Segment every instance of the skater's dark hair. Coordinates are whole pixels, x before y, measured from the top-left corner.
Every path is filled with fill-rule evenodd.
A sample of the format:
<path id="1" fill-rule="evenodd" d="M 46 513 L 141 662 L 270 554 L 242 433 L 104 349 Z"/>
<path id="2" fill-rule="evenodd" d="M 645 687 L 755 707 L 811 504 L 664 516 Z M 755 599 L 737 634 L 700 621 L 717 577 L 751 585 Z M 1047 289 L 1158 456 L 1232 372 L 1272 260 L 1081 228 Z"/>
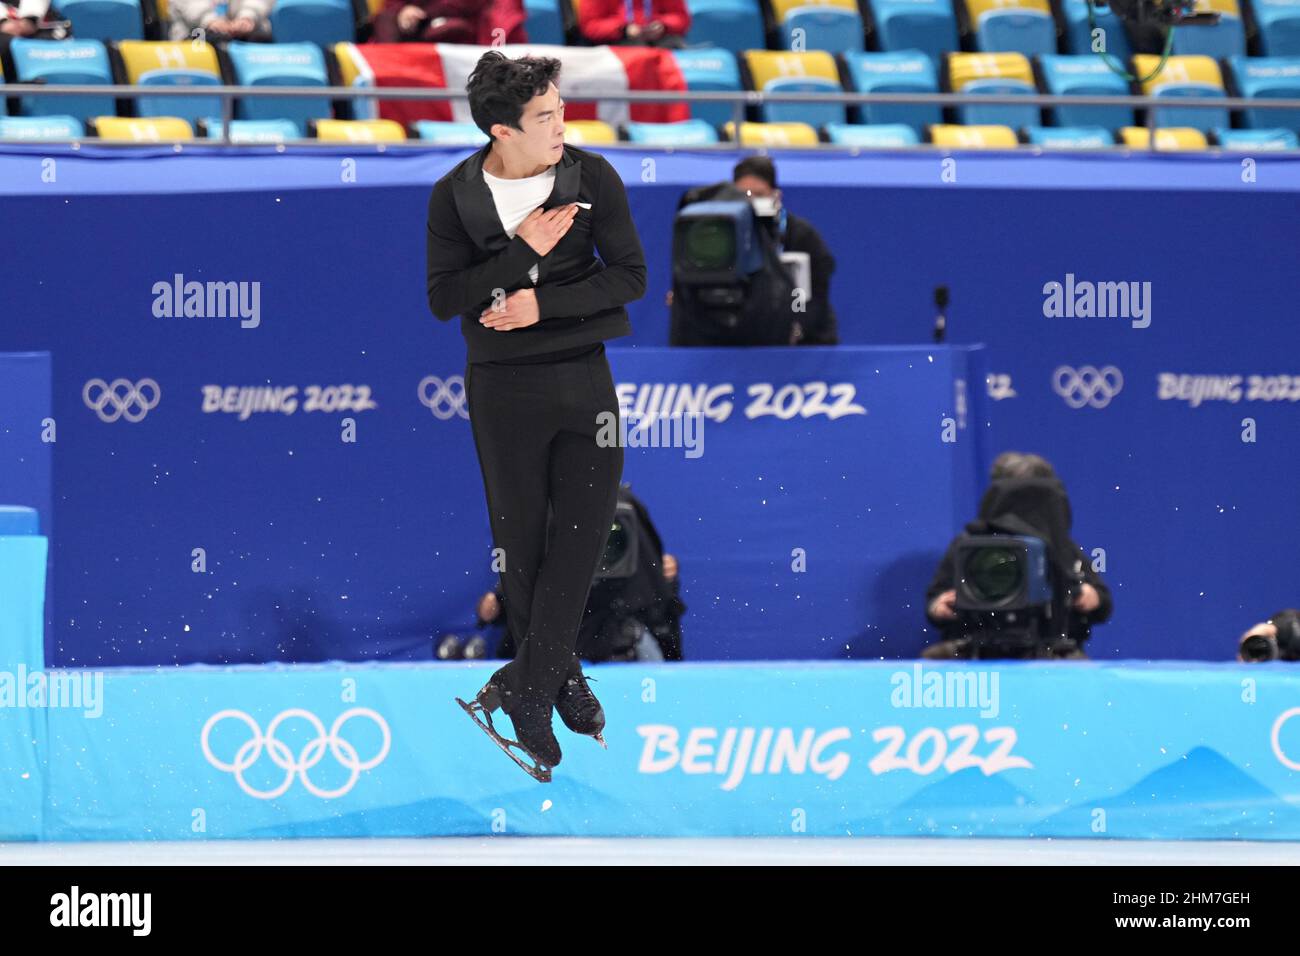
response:
<path id="1" fill-rule="evenodd" d="M 777 188 L 775 165 L 768 156 L 748 156 L 737 163 L 733 171 L 733 182 L 748 174 L 763 180 L 773 189 Z"/>
<path id="2" fill-rule="evenodd" d="M 525 105 L 536 96 L 548 92 L 550 83 L 557 80 L 561 67 L 561 61 L 555 58 L 526 56 L 511 60 L 498 50 L 490 50 L 480 57 L 468 81 L 467 89 L 472 120 L 490 138 L 492 125 L 498 123 L 521 130 L 520 122 Z"/>
<path id="3" fill-rule="evenodd" d="M 992 464 L 990 480 L 1029 478 L 1059 478 L 1050 462 L 1037 454 L 1008 451 L 999 455 Z"/>

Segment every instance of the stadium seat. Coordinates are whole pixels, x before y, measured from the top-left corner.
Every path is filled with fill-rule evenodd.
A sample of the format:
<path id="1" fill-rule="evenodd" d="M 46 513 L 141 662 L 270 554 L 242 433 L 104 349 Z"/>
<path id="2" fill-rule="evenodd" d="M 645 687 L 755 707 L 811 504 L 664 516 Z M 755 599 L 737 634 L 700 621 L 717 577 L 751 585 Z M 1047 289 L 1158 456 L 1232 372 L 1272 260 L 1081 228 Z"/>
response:
<path id="1" fill-rule="evenodd" d="M 381 119 L 353 120 L 320 119 L 308 121 L 309 134 L 313 133 L 318 140 L 326 141 L 373 143 L 402 142 L 406 140 L 406 133 L 401 124 L 393 120 Z"/>
<path id="2" fill-rule="evenodd" d="M 1047 0 L 953 0 L 964 5 L 976 49 L 987 52 L 1019 52 L 1027 57 L 1056 53 L 1056 26 Z"/>
<path id="3" fill-rule="evenodd" d="M 846 73 L 854 91 L 865 93 L 937 93 L 939 89 L 936 67 L 929 56 L 918 50 L 882 53 L 851 53 L 845 55 Z M 920 135 L 928 125 L 942 122 L 941 109 L 937 104 L 867 104 L 851 107 L 851 113 L 865 125 L 906 124 Z"/>
<path id="4" fill-rule="evenodd" d="M 1242 57 L 1231 57 L 1228 61 L 1235 87 L 1241 97 L 1251 99 L 1300 99 L 1300 57 Z M 1300 110 L 1281 109 L 1259 110 L 1249 109 L 1244 111 L 1244 125 L 1253 129 L 1285 128 L 1300 132 Z"/>
<path id="5" fill-rule="evenodd" d="M 1128 83 L 1095 54 L 1080 55 L 1046 55 L 1039 58 L 1040 71 L 1044 92 L 1055 95 L 1102 96 L 1126 96 L 1130 93 Z M 1050 110 L 1054 125 L 1066 127 L 1102 126 L 1113 132 L 1120 127 L 1134 124 L 1134 109 L 1117 106 L 1081 106 L 1057 106 Z"/>
<path id="6" fill-rule="evenodd" d="M 1033 95 L 1037 93 L 1030 63 L 1022 53 L 952 53 L 947 58 L 948 87 L 955 93 L 1001 95 Z M 1006 125 L 1014 129 L 1039 124 L 1041 112 L 1039 106 L 993 105 L 963 105 L 956 108 L 958 121 L 967 125 Z"/>
<path id="7" fill-rule="evenodd" d="M 1205 133 L 1199 129 L 1188 127 L 1163 127 L 1156 130 L 1156 149 L 1170 151 L 1186 151 L 1205 150 L 1208 145 Z M 1144 127 L 1124 127 L 1119 132 L 1122 144 L 1133 148 L 1146 149 L 1150 148 L 1150 131 Z"/>
<path id="8" fill-rule="evenodd" d="M 1197 0 L 1195 13 L 1218 13 L 1221 17 L 1217 24 L 1199 24 L 1174 28 L 1172 52 L 1177 55 L 1204 55 L 1219 59 L 1246 54 L 1246 40 L 1241 11 L 1236 0 Z"/>
<path id="9" fill-rule="evenodd" d="M 355 37 L 355 15 L 350 0 L 275 0 L 270 13 L 272 34 L 277 43 L 312 42 L 324 47 L 337 42 L 352 41 Z"/>
<path id="10" fill-rule="evenodd" d="M 762 13 L 757 0 L 688 0 L 687 6 L 691 16 L 691 24 L 686 37 L 689 46 L 711 46 L 723 48 L 737 54 L 747 49 L 761 49 L 766 45 Z"/>
<path id="11" fill-rule="evenodd" d="M 55 42 L 15 37 L 10 44 L 14 72 L 13 81 L 19 83 L 43 83 L 53 85 L 109 85 L 113 78 L 107 51 L 103 43 L 97 40 L 66 40 Z M 116 112 L 112 96 L 90 96 L 22 97 L 19 101 L 20 114 L 30 116 L 71 115 L 83 120 L 95 115 L 110 115 Z"/>
<path id="12" fill-rule="evenodd" d="M 927 54 L 936 64 L 945 53 L 959 49 L 957 22 L 950 0 L 868 0 L 874 24 L 874 29 L 880 49 L 886 51 L 919 50 Z"/>
<path id="13" fill-rule="evenodd" d="M 1091 149 L 1115 146 L 1113 131 L 1102 126 L 1050 127 L 1033 126 L 1025 128 L 1026 142 L 1030 144 L 1048 148 Z"/>
<path id="14" fill-rule="evenodd" d="M 206 43 L 184 42 L 165 42 L 130 40 L 116 44 L 122 60 L 125 83 L 143 86 L 219 86 L 222 82 L 215 46 Z M 143 117 L 154 116 L 180 116 L 192 123 L 203 117 L 222 114 L 221 98 L 211 96 L 179 97 L 154 97 L 142 96 L 135 103 L 136 115 Z"/>
<path id="15" fill-rule="evenodd" d="M 372 69 L 356 45 L 350 42 L 336 43 L 332 48 L 338 68 L 341 84 L 348 87 L 365 88 L 375 88 L 376 84 Z M 379 119 L 377 98 L 358 98 L 350 101 L 353 119 Z"/>
<path id="16" fill-rule="evenodd" d="M 930 127 L 929 131 L 931 142 L 939 146 L 954 148 L 1016 148 L 1019 144 L 1016 134 L 1011 127 L 1003 125 L 961 125 L 937 124 Z"/>
<path id="17" fill-rule="evenodd" d="M 47 141 L 80 139 L 85 136 L 83 123 L 78 118 L 68 115 L 48 115 L 35 117 L 0 117 L 0 140 L 34 140 Z"/>
<path id="18" fill-rule="evenodd" d="M 526 16 L 525 29 L 529 42 L 533 44 L 565 45 L 564 26 L 557 0 L 524 0 L 524 8 Z"/>
<path id="19" fill-rule="evenodd" d="M 785 49 L 802 51 L 819 50 L 834 52 L 861 51 L 865 49 L 864 28 L 861 14 L 854 0 L 770 0 L 781 44 Z"/>
<path id="20" fill-rule="evenodd" d="M 598 120 L 570 120 L 565 123 L 564 141 L 576 145 L 598 145 L 618 142 L 617 131 L 606 122 Z"/>
<path id="21" fill-rule="evenodd" d="M 913 146 L 918 144 L 920 140 L 917 130 L 908 124 L 875 124 L 869 125 L 832 123 L 825 126 L 829 142 L 835 144 L 871 148 L 892 148 Z"/>
<path id="22" fill-rule="evenodd" d="M 272 44 L 232 42 L 226 48 L 238 85 L 253 87 L 282 86 L 325 87 L 329 84 L 323 52 L 319 46 L 311 43 L 276 43 Z M 332 114 L 328 98 L 287 98 L 250 98 L 238 100 L 238 116 L 246 120 L 288 119 L 298 127 L 298 136 L 305 136 L 307 120 L 315 118 L 327 118 Z"/>
<path id="23" fill-rule="evenodd" d="M 812 92 L 843 93 L 834 57 L 825 51 L 794 52 L 784 51 L 746 50 L 743 55 L 755 90 L 766 92 Z M 794 103 L 766 103 L 758 110 L 763 121 L 768 123 L 803 122 L 817 128 L 827 123 L 847 121 L 844 104 L 828 103 L 798 102 Z"/>
<path id="24" fill-rule="evenodd" d="M 704 120 L 696 119 L 689 119 L 680 122 L 649 123 L 629 122 L 625 124 L 628 140 L 632 142 L 661 146 L 693 146 L 717 143 L 719 138 L 716 128 Z"/>
<path id="25" fill-rule="evenodd" d="M 304 130 L 290 119 L 236 120 L 231 121 L 230 140 L 236 143 L 281 143 L 304 137 Z M 198 124 L 201 135 L 208 139 L 222 139 L 223 127 L 221 118 L 207 118 Z"/>
<path id="26" fill-rule="evenodd" d="M 807 123 L 795 122 L 767 123 L 741 122 L 739 144 L 745 146 L 770 147 L 816 147 L 819 143 L 817 131 Z M 736 142 L 734 122 L 727 122 L 723 128 L 728 141 Z"/>
<path id="27" fill-rule="evenodd" d="M 1267 56 L 1300 56 L 1300 2 L 1296 0 L 1252 0 L 1251 6 L 1257 30 L 1261 54 Z"/>
<path id="28" fill-rule="evenodd" d="M 1109 55 L 1115 64 L 1122 68 L 1129 61 L 1131 50 L 1127 34 L 1117 15 L 1107 7 L 1097 7 L 1095 0 L 1090 21 L 1088 0 L 1060 0 L 1061 15 L 1064 21 L 1065 43 L 1069 52 L 1075 54 L 1096 54 L 1103 51 Z M 1102 31 L 1099 39 L 1105 42 L 1101 50 L 1094 50 L 1092 39 L 1093 26 Z"/>
<path id="29" fill-rule="evenodd" d="M 1142 90 L 1145 95 L 1161 98 L 1189 97 L 1206 98 L 1227 96 L 1216 60 L 1206 56 L 1171 56 L 1159 74 L 1142 84 Z M 1156 126 L 1192 127 L 1204 133 L 1213 127 L 1230 127 L 1228 109 L 1198 107 L 1179 109 L 1160 108 L 1156 110 Z M 1159 56 L 1152 54 L 1137 54 L 1132 58 L 1134 75 L 1145 78 L 1152 73 L 1160 60 Z"/>
<path id="30" fill-rule="evenodd" d="M 443 145 L 466 146 L 470 145 L 479 146 L 488 141 L 489 137 L 472 122 L 451 122 L 424 120 L 418 120 L 411 127 L 417 139 Z"/>
<path id="31" fill-rule="evenodd" d="M 73 36 L 80 40 L 122 40 L 143 38 L 143 20 L 140 0 L 61 0 L 55 5 L 61 15 L 71 21 Z"/>
<path id="32" fill-rule="evenodd" d="M 172 116 L 132 117 L 99 116 L 91 118 L 87 124 L 100 139 L 110 141 L 154 142 L 193 139 L 192 127 L 186 119 Z"/>
<path id="33" fill-rule="evenodd" d="M 743 89 L 738 65 L 734 54 L 729 50 L 718 47 L 709 48 L 673 50 L 672 55 L 686 82 L 686 88 L 690 91 L 720 91 L 737 92 Z M 696 103 L 689 104 L 690 113 L 693 118 L 701 119 L 716 127 L 733 118 L 733 106 L 728 103 Z"/>
<path id="34" fill-rule="evenodd" d="M 1300 139 L 1295 131 L 1282 128 L 1249 130 L 1216 129 L 1212 131 L 1215 142 L 1224 149 L 1249 151 L 1262 150 L 1293 150 L 1300 149 Z M 0 120 L 0 130 L 4 121 Z"/>

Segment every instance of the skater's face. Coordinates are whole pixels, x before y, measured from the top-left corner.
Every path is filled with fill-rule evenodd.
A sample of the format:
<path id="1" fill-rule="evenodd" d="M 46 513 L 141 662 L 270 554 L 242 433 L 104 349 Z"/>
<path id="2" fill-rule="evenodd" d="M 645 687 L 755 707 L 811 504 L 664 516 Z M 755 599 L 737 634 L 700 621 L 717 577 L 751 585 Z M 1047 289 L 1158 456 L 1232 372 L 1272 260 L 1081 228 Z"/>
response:
<path id="1" fill-rule="evenodd" d="M 507 130 L 509 148 L 518 152 L 520 156 L 540 165 L 553 165 L 562 158 L 565 126 L 563 117 L 565 104 L 555 84 L 551 83 L 546 93 L 535 96 L 524 108 L 520 122 L 522 130 Z"/>

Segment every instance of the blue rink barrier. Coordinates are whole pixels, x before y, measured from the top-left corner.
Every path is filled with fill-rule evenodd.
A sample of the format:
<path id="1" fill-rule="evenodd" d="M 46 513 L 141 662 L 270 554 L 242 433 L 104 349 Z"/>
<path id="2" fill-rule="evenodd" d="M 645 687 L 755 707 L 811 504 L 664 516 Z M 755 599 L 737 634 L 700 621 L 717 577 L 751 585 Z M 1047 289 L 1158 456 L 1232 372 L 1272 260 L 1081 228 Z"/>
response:
<path id="1" fill-rule="evenodd" d="M 1284 666 L 1000 663 L 990 666 L 904 662 L 842 663 L 613 665 L 590 668 L 608 717 L 608 751 L 556 724 L 565 755 L 550 785 L 532 782 L 471 724 L 452 697 L 470 697 L 492 671 L 484 664 L 330 664 L 109 670 L 95 708 L 51 707 L 45 840 L 465 835 L 680 836 L 895 835 L 1300 840 L 1300 677 Z"/>

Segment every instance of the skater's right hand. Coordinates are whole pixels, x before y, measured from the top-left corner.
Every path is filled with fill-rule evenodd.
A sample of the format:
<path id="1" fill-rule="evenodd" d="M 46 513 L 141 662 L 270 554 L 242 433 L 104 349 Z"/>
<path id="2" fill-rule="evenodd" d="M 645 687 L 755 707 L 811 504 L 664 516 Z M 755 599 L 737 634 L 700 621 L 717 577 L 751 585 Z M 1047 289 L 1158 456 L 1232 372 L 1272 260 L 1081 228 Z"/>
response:
<path id="1" fill-rule="evenodd" d="M 944 620 L 956 619 L 955 603 L 956 595 L 955 590 L 948 590 L 937 596 L 930 606 L 930 615 L 934 618 Z"/>
<path id="2" fill-rule="evenodd" d="M 568 231 L 579 208 L 576 202 L 546 210 L 541 207 L 534 209 L 517 227 L 516 234 L 523 238 L 534 251 L 543 256 L 549 253 Z"/>

